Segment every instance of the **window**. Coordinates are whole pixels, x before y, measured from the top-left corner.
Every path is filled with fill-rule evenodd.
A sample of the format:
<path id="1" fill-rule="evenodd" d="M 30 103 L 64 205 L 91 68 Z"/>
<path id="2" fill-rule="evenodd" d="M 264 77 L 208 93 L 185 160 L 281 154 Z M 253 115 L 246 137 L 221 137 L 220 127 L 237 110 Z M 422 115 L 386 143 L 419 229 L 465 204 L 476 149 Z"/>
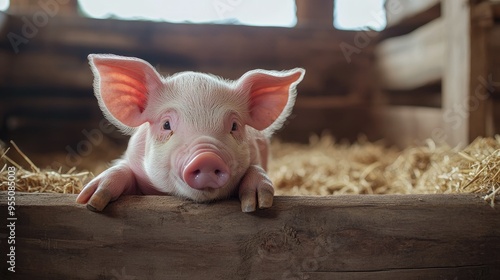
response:
<path id="1" fill-rule="evenodd" d="M 293 27 L 296 23 L 296 9 L 294 0 L 250 0 L 148 0 L 134 1 L 112 0 L 79 0 L 80 9 L 84 15 L 94 18 L 112 18 L 126 20 L 139 20 L 162 21 L 177 23 L 200 23 L 233 24 L 264 26 L 274 26 Z"/>
<path id="2" fill-rule="evenodd" d="M 10 2 L 9 0 L 0 0 L 0 11 L 7 11 L 8 7 L 9 9 Z"/>
<path id="3" fill-rule="evenodd" d="M 383 0 L 336 0 L 334 10 L 334 27 L 343 30 L 366 30 L 371 29 L 379 31 L 385 28 L 386 24 L 385 10 L 383 5 L 385 1 Z"/>

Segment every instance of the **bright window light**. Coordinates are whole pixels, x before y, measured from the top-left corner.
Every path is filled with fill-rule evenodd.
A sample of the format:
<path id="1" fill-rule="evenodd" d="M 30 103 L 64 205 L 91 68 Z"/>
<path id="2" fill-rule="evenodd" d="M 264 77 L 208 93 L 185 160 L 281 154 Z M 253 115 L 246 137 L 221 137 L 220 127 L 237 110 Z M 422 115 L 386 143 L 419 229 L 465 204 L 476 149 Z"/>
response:
<path id="1" fill-rule="evenodd" d="M 80 9 L 86 16 L 94 18 L 112 18 L 126 20 L 139 20 L 162 21 L 177 23 L 210 23 L 251 25 L 260 26 L 274 26 L 293 27 L 296 23 L 296 9 L 294 0 L 253 0 L 249 1 L 239 0 L 148 0 L 134 1 L 112 0 L 79 0 Z"/>
<path id="2" fill-rule="evenodd" d="M 7 11 L 8 7 L 9 9 L 10 2 L 9 0 L 0 0 L 0 11 Z"/>
<path id="3" fill-rule="evenodd" d="M 383 5 L 385 1 L 383 0 L 335 0 L 334 17 L 334 24 L 335 28 L 343 30 L 367 30 L 372 29 L 378 31 L 383 30 L 386 25 L 385 11 Z"/>

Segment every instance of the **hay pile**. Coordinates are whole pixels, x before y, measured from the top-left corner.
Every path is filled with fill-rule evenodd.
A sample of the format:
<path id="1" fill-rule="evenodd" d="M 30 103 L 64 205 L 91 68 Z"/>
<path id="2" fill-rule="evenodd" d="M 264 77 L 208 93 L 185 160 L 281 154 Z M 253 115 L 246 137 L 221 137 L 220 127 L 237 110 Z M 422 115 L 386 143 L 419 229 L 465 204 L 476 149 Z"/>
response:
<path id="1" fill-rule="evenodd" d="M 434 193 L 479 193 L 493 205 L 495 196 L 499 194 L 500 184 L 500 136 L 493 138 L 478 138 L 466 148 L 460 151 L 444 146 L 436 146 L 431 140 L 424 146 L 410 147 L 401 151 L 394 148 L 387 148 L 381 143 L 372 143 L 362 139 L 353 144 L 336 143 L 331 136 L 311 137 L 309 145 L 285 143 L 274 140 L 271 149 L 273 153 L 269 168 L 269 174 L 275 185 L 277 195 L 324 195 L 347 194 L 411 194 Z M 66 172 L 39 169 L 12 143 L 14 148 L 20 153 L 29 165 L 31 170 L 25 169 L 8 158 L 5 151 L 1 156 L 6 162 L 0 173 L 2 180 L 1 190 L 7 190 L 7 165 L 14 165 L 17 169 L 17 190 L 27 192 L 79 193 L 86 182 L 93 176 L 91 172 L 76 172 L 74 167 Z"/>
<path id="2" fill-rule="evenodd" d="M 430 139 L 425 146 L 410 147 L 400 151 L 393 148 L 387 148 L 381 143 L 371 143 L 361 139 L 355 144 L 337 144 L 331 136 L 311 137 L 309 145 L 273 142 L 274 157 L 270 164 L 269 173 L 276 187 L 276 195 L 324 195 L 347 194 L 415 194 L 438 193 L 474 193 L 483 194 L 485 199 L 494 204 L 494 200 L 500 189 L 500 136 L 493 138 L 478 138 L 461 152 L 446 146 L 437 146 Z"/>
<path id="3" fill-rule="evenodd" d="M 16 167 L 16 191 L 25 192 L 67 193 L 70 194 L 77 194 L 82 190 L 84 185 L 93 175 L 89 171 L 78 172 L 73 168 L 63 173 L 61 169 L 57 170 L 40 170 L 17 146 L 14 142 L 11 142 L 12 146 L 25 160 L 30 167 L 31 170 L 27 170 L 12 160 L 6 155 L 9 150 L 9 148 L 2 152 L 1 158 L 6 162 L 0 172 L 0 178 L 1 182 L 0 189 L 4 191 L 8 189 L 8 166 L 12 166 Z"/>

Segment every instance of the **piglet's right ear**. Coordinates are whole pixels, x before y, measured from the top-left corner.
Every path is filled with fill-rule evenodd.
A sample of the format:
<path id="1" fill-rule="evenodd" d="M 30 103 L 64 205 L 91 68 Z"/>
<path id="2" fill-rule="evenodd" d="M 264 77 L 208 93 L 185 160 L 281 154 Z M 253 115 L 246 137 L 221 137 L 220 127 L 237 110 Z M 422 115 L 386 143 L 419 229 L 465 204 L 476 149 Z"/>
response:
<path id="1" fill-rule="evenodd" d="M 162 82 L 160 75 L 157 72 L 150 64 L 143 60 L 136 58 L 104 54 L 91 54 L 88 57 L 94 76 L 94 90 L 100 106 L 107 118 L 116 125 L 125 130 L 139 126 L 148 120 L 147 111 L 147 103 L 150 94 L 154 94 L 161 90 Z"/>

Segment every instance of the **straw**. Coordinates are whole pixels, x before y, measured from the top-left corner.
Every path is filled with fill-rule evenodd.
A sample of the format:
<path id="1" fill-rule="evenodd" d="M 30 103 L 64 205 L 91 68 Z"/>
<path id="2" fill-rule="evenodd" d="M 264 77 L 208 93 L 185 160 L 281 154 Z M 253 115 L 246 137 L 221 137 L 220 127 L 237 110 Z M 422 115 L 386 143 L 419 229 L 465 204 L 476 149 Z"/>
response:
<path id="1" fill-rule="evenodd" d="M 500 194 L 500 135 L 493 138 L 478 138 L 462 151 L 443 145 L 439 146 L 431 140 L 427 140 L 425 145 L 410 147 L 403 150 L 388 147 L 382 142 L 372 143 L 363 138 L 354 143 L 337 143 L 331 135 L 312 136 L 308 144 L 288 143 L 276 140 L 271 143 L 272 156 L 268 172 L 275 186 L 277 195 L 309 195 L 364 194 L 413 194 L 436 193 L 478 193 L 493 206 L 495 202 L 495 197 Z M 60 170 L 41 170 L 11 141 L 14 148 L 30 166 L 31 171 L 25 169 L 6 155 L 9 150 L 1 151 L 1 158 L 6 162 L 0 172 L 1 183 L 0 190 L 7 190 L 8 165 L 16 167 L 16 191 L 32 192 L 79 193 L 85 184 L 94 175 L 89 171 L 79 171 L 73 168 L 64 173 Z M 102 166 L 103 162 L 93 162 L 95 166 Z"/>

